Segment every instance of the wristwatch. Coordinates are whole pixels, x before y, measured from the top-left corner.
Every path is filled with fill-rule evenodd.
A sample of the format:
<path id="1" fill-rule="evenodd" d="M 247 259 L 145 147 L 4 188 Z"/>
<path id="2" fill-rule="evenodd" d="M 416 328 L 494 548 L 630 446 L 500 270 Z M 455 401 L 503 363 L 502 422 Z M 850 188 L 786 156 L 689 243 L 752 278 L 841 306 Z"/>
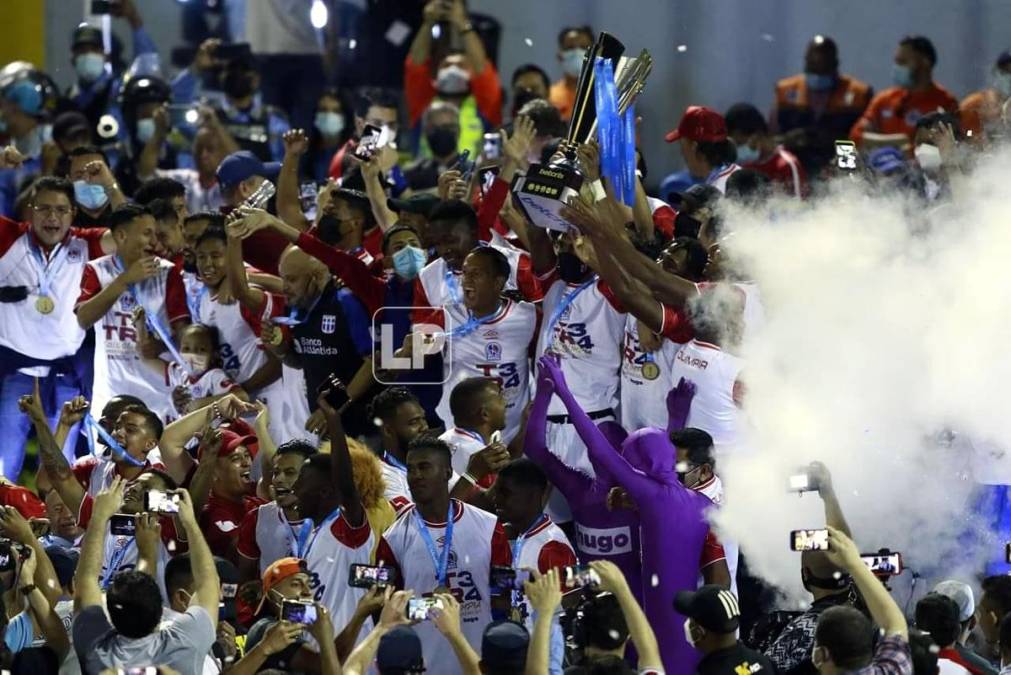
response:
<path id="1" fill-rule="evenodd" d="M 20 593 L 26 596 L 31 594 L 36 588 L 36 584 L 29 584 L 18 589 Z"/>

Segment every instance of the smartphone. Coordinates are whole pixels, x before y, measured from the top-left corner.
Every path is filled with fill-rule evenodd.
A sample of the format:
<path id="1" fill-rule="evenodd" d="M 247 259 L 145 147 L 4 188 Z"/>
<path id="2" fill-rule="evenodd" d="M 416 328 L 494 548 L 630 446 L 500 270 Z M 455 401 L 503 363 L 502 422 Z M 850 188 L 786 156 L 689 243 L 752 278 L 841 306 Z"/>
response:
<path id="1" fill-rule="evenodd" d="M 383 144 L 384 131 L 382 127 L 366 124 L 354 151 L 354 156 L 360 160 L 365 161 L 369 160 Z"/>
<path id="2" fill-rule="evenodd" d="M 835 154 L 837 167 L 842 170 L 850 172 L 855 171 L 857 167 L 858 156 L 855 143 L 849 140 L 835 140 Z"/>
<path id="3" fill-rule="evenodd" d="M 789 476 L 787 489 L 791 492 L 796 492 L 801 493 L 807 491 L 817 491 L 818 487 L 815 481 L 805 472 L 800 472 Z"/>
<path id="4" fill-rule="evenodd" d="M 349 572 L 349 578 L 348 582 L 349 586 L 356 588 L 370 588 L 374 586 L 384 587 L 389 585 L 394 581 L 395 575 L 395 570 L 390 567 L 361 564 L 351 564 Z"/>
<path id="5" fill-rule="evenodd" d="M 901 553 L 889 553 L 887 554 L 861 554 L 861 559 L 871 572 L 878 574 L 899 575 L 903 569 Z"/>
<path id="6" fill-rule="evenodd" d="M 484 197 L 487 195 L 500 171 L 500 167 L 496 166 L 489 166 L 483 168 L 478 171 L 478 186 L 481 196 Z"/>
<path id="7" fill-rule="evenodd" d="M 339 410 L 349 401 L 349 397 L 346 387 L 336 375 L 332 374 L 318 387 L 317 394 L 321 394 L 326 392 L 326 400 L 335 410 Z"/>
<path id="8" fill-rule="evenodd" d="M 252 57 L 251 47 L 249 43 L 229 43 L 227 44 L 221 44 L 216 47 L 214 51 L 214 56 L 219 59 L 229 61 Z"/>
<path id="9" fill-rule="evenodd" d="M 791 530 L 790 537 L 791 550 L 796 551 L 804 551 L 817 550 L 822 551 L 829 550 L 829 534 L 827 529 Z"/>
<path id="10" fill-rule="evenodd" d="M 475 167 L 475 163 L 469 160 L 470 154 L 471 154 L 469 149 L 465 149 L 458 157 L 452 168 L 460 172 L 462 180 L 469 181 Z"/>
<path id="11" fill-rule="evenodd" d="M 134 515 L 128 514 L 114 514 L 110 519 L 110 531 L 112 535 L 119 536 L 135 536 L 136 530 L 136 524 Z"/>
<path id="12" fill-rule="evenodd" d="M 502 142 L 500 134 L 496 133 L 486 133 L 483 138 L 483 147 L 482 154 L 486 160 L 497 160 L 501 158 L 502 148 Z"/>
<path id="13" fill-rule="evenodd" d="M 168 104 L 166 107 L 168 112 L 170 125 L 174 128 L 189 127 L 195 127 L 199 121 L 199 113 L 197 109 L 191 105 L 177 104 Z"/>
<path id="14" fill-rule="evenodd" d="M 442 601 L 437 598 L 431 597 L 413 597 L 409 599 L 406 611 L 407 618 L 411 621 L 423 621 L 427 620 L 432 609 L 437 609 L 441 610 L 443 607 Z"/>
<path id="15" fill-rule="evenodd" d="M 493 592 L 500 595 L 503 592 L 513 590 L 522 590 L 524 582 L 529 581 L 530 574 L 528 570 L 522 570 L 518 571 L 509 566 L 505 566 L 493 565 L 491 568 L 489 585 Z"/>
<path id="16" fill-rule="evenodd" d="M 90 7 L 90 13 L 94 15 L 107 15 L 111 13 L 114 4 L 113 0 L 91 0 Z"/>
<path id="17" fill-rule="evenodd" d="M 1011 542 L 1010 542 L 1006 544 L 1006 561 L 1007 563 L 1011 563 Z"/>
<path id="18" fill-rule="evenodd" d="M 178 495 L 156 490 L 148 490 L 144 496 L 144 507 L 145 511 L 153 513 L 170 514 L 178 513 L 180 500 Z"/>
<path id="19" fill-rule="evenodd" d="M 316 606 L 311 602 L 306 602 L 295 600 L 285 600 L 282 602 L 281 615 L 281 619 L 287 621 L 307 625 L 313 624 L 316 620 Z"/>
<path id="20" fill-rule="evenodd" d="M 591 568 L 585 565 L 566 566 L 563 571 L 564 584 L 568 588 L 580 588 L 599 585 L 600 581 L 599 575 Z"/>
<path id="21" fill-rule="evenodd" d="M 299 199 L 302 212 L 311 218 L 314 217 L 318 206 L 318 188 L 315 182 L 311 181 L 307 181 L 300 185 Z"/>

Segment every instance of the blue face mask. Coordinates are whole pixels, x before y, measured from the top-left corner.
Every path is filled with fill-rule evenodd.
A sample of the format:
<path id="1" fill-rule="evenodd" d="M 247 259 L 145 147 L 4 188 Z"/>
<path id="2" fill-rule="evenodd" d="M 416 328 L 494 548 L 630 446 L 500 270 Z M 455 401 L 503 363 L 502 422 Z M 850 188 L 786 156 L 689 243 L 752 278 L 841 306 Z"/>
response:
<path id="1" fill-rule="evenodd" d="M 897 64 L 893 64 L 893 82 L 897 87 L 907 88 L 911 87 L 913 83 L 913 79 L 911 70 L 908 66 Z"/>
<path id="2" fill-rule="evenodd" d="M 344 119 L 339 113 L 328 111 L 321 111 L 316 113 L 314 122 L 316 127 L 323 135 L 333 137 L 337 136 L 344 130 Z"/>
<path id="3" fill-rule="evenodd" d="M 108 196 L 102 186 L 88 183 L 82 180 L 74 181 L 75 201 L 84 208 L 91 210 L 98 210 L 104 207 L 108 201 Z"/>
<path id="4" fill-rule="evenodd" d="M 822 92 L 834 89 L 836 85 L 836 79 L 835 75 L 829 74 L 823 74 L 805 73 L 805 80 L 807 88 L 812 91 Z"/>
<path id="5" fill-rule="evenodd" d="M 145 144 L 153 138 L 156 131 L 156 127 L 154 119 L 150 118 L 142 118 L 137 121 L 136 135 L 139 142 Z"/>
<path id="6" fill-rule="evenodd" d="M 394 269 L 398 276 L 406 280 L 413 280 L 427 263 L 428 259 L 425 251 L 413 246 L 406 246 L 393 254 L 393 263 Z"/>
<path id="7" fill-rule="evenodd" d="M 105 58 L 103 54 L 92 52 L 81 54 L 74 59 L 74 66 L 79 78 L 83 81 L 88 83 L 96 81 L 104 73 L 105 67 Z"/>
<path id="8" fill-rule="evenodd" d="M 736 164 L 747 164 L 755 162 L 760 158 L 760 151 L 745 144 L 737 146 Z"/>

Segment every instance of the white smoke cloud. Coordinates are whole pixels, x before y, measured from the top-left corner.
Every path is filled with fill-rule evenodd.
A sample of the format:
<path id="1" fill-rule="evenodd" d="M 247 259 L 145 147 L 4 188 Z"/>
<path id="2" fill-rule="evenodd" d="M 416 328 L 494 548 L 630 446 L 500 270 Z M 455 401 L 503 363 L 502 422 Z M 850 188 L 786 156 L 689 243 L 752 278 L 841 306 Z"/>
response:
<path id="1" fill-rule="evenodd" d="M 753 451 L 722 459 L 719 468 L 728 495 L 718 517 L 719 527 L 740 544 L 754 571 L 783 589 L 793 601 L 807 598 L 800 585 L 799 554 L 788 551 L 788 530 L 825 526 L 821 502 L 813 492 L 800 497 L 785 491 L 787 476 L 816 458 L 827 465 L 858 545 L 866 553 L 885 546 L 903 552 L 906 564 L 927 577 L 958 571 L 969 582 L 984 554 L 992 557 L 1003 543 L 991 541 L 970 551 L 957 538 L 975 525 L 967 508 L 973 482 L 972 439 L 1009 439 L 1011 420 L 1005 395 L 1011 374 L 1011 211 L 1007 199 L 1011 173 L 1006 152 L 981 161 L 955 205 L 926 211 L 895 196 L 879 197 L 852 183 L 811 204 L 774 204 L 770 214 L 737 210 L 728 215 L 734 231 L 725 246 L 759 286 L 766 315 L 765 327 L 742 347 L 747 361 L 744 372 Z M 960 439 L 950 447 L 923 441 L 943 428 L 956 429 Z"/>

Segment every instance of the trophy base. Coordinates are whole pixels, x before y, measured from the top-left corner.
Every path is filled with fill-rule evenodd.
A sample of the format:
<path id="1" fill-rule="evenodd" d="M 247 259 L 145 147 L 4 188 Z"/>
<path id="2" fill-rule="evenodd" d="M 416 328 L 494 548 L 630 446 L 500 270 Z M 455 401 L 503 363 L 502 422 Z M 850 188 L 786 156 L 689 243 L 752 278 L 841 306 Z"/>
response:
<path id="1" fill-rule="evenodd" d="M 512 191 L 515 195 L 529 222 L 542 228 L 565 232 L 575 227 L 559 214 L 571 197 L 577 197 L 584 179 L 575 169 L 567 166 L 531 164 L 526 174 L 515 178 L 512 185 Z"/>

